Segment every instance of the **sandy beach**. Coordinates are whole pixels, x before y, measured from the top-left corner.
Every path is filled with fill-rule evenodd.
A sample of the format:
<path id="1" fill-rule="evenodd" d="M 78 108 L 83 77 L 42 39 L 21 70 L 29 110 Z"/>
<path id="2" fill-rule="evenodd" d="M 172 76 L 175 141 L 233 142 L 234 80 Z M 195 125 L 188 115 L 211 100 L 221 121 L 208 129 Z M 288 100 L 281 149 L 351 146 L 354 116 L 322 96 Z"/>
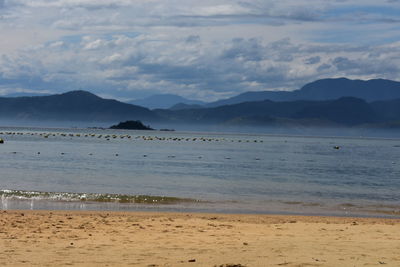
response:
<path id="1" fill-rule="evenodd" d="M 319 217 L 267 215 L 239 215 L 183 213 L 159 213 L 68 211 L 0 211 L 0 265 L 5 266 L 191 266 L 382 266 L 400 266 L 400 219 Z"/>

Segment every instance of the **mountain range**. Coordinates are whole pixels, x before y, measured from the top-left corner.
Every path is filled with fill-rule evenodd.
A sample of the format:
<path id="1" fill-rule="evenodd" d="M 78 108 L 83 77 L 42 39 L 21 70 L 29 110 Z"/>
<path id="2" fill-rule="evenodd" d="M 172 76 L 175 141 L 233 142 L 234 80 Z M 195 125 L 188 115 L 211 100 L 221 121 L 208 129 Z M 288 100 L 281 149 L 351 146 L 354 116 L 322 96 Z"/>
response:
<path id="1" fill-rule="evenodd" d="M 185 110 L 155 110 L 159 117 L 172 122 L 194 124 L 243 124 L 264 125 L 293 122 L 302 120 L 305 123 L 319 125 L 329 125 L 327 124 L 350 126 L 363 124 L 383 122 L 390 120 L 400 119 L 400 109 L 395 112 L 387 106 L 395 106 L 395 102 L 391 101 L 392 105 L 387 105 L 389 101 L 369 103 L 361 99 L 352 97 L 343 97 L 336 100 L 313 101 L 303 100 L 282 102 L 278 102 L 267 100 L 261 101 L 247 102 L 231 105 L 226 105 L 212 108 L 208 108 Z"/>
<path id="2" fill-rule="evenodd" d="M 365 80 L 352 80 L 345 78 L 338 78 L 334 79 L 324 79 L 315 81 L 304 85 L 301 89 L 292 91 L 270 91 L 246 92 L 230 98 L 209 103 L 205 106 L 212 107 L 234 104 L 251 101 L 259 101 L 263 100 L 282 101 L 309 100 L 331 100 L 346 96 L 360 98 L 370 102 L 374 101 L 395 99 L 400 98 L 400 82 L 381 79 Z"/>
<path id="3" fill-rule="evenodd" d="M 199 105 L 201 106 L 206 104 L 207 103 L 201 101 L 195 100 L 186 99 L 186 98 L 176 95 L 170 94 L 158 94 L 146 98 L 134 100 L 127 102 L 134 105 L 142 106 L 151 109 L 157 109 L 155 108 L 163 109 L 167 109 L 173 107 L 178 104 L 193 105 Z"/>
<path id="4" fill-rule="evenodd" d="M 32 120 L 91 121 L 113 121 L 128 120 L 132 118 L 139 118 L 143 120 L 157 121 L 157 115 L 146 108 L 120 102 L 116 100 L 101 98 L 91 93 L 84 91 L 72 91 L 67 93 L 47 96 L 15 97 L 8 98 L 6 97 L 0 97 L 0 118 L 10 120 L 23 120 L 27 121 Z"/>
<path id="5" fill-rule="evenodd" d="M 206 107 L 195 104 L 181 104 L 185 108 L 161 109 L 150 109 L 109 99 L 104 99 L 85 91 L 74 91 L 56 95 L 26 97 L 0 98 L 0 119 L 4 120 L 45 121 L 69 121 L 114 123 L 127 120 L 139 120 L 147 124 L 180 125 L 200 125 L 239 126 L 250 125 L 259 127 L 268 126 L 329 126 L 352 127 L 387 127 L 396 128 L 400 127 L 400 86 L 398 82 L 384 80 L 356 81 L 344 79 L 326 79 L 309 84 L 297 91 L 289 92 L 257 92 L 241 94 L 246 96 L 259 94 L 270 95 L 275 95 L 274 100 L 248 101 L 232 104 L 223 104 L 215 107 L 208 104 Z M 245 99 L 238 96 L 235 100 Z"/>
<path id="6" fill-rule="evenodd" d="M 290 91 L 268 91 L 246 92 L 233 97 L 208 103 L 194 100 L 189 100 L 179 96 L 170 94 L 164 94 L 156 95 L 143 99 L 129 102 L 132 104 L 143 106 L 152 109 L 160 108 L 165 109 L 170 108 L 175 110 L 180 109 L 186 109 L 204 107 L 214 107 L 226 105 L 236 104 L 244 102 L 268 100 L 277 101 L 316 100 L 331 100 L 346 96 L 354 97 L 363 99 L 369 102 L 383 100 L 387 100 L 400 98 L 400 82 L 381 79 L 365 80 L 352 80 L 345 78 L 337 78 L 333 79 L 324 79 L 315 81 L 307 84 L 298 90 Z"/>
<path id="7" fill-rule="evenodd" d="M 51 94 L 42 93 L 26 92 L 16 92 L 14 93 L 10 93 L 3 96 L 4 97 L 17 97 L 34 96 L 47 96 Z"/>

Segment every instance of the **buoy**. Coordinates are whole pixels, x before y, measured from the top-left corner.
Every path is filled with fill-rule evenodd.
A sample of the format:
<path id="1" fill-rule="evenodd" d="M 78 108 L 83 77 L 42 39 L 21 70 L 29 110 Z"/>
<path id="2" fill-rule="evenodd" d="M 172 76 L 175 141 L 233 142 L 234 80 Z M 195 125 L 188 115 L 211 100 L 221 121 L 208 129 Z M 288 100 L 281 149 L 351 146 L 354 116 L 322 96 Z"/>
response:
<path id="1" fill-rule="evenodd" d="M 334 149 L 338 149 L 337 150 L 341 148 L 338 146 L 334 146 Z"/>

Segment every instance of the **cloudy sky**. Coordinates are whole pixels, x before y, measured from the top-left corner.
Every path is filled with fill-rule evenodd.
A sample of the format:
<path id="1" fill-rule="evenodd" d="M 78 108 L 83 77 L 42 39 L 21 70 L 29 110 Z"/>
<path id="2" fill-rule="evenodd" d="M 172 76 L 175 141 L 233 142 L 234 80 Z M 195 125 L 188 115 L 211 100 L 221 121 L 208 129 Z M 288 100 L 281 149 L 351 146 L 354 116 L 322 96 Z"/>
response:
<path id="1" fill-rule="evenodd" d="M 18 92 L 47 93 L 59 93 L 73 90 L 84 89 L 105 97 L 113 97 L 123 100 L 139 98 L 160 93 L 173 93 L 189 98 L 209 101 L 232 96 L 245 91 L 270 90 L 294 90 L 313 80 L 330 77 L 343 77 L 363 79 L 380 78 L 400 80 L 400 0 L 204 0 L 200 1 L 186 0 L 0 0 L 0 96 Z"/>

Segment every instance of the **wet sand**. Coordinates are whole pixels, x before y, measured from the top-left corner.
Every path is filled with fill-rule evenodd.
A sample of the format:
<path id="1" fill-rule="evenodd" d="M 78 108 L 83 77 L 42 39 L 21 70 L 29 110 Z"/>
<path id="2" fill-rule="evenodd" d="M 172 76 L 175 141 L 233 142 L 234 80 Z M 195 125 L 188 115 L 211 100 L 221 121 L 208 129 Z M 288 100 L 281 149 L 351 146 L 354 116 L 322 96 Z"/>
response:
<path id="1" fill-rule="evenodd" d="M 295 216 L 201 214 L 193 213 L 160 213 L 68 211 L 0 211 L 0 266 L 168 266 L 400 266 L 400 219 L 319 217 Z"/>

